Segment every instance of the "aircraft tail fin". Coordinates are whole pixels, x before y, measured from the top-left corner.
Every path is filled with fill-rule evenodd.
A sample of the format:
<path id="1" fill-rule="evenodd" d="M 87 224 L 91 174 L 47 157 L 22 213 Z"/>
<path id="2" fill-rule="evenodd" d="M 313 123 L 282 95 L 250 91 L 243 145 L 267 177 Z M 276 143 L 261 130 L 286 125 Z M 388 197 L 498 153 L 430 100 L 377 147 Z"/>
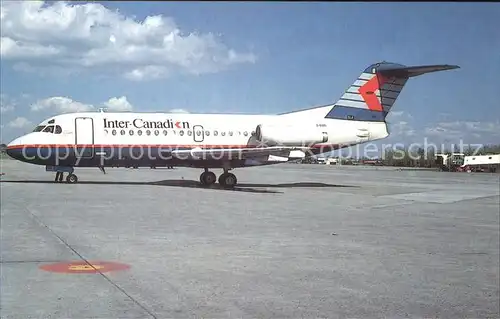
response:
<path id="1" fill-rule="evenodd" d="M 408 67 L 403 65 L 386 62 L 381 62 L 372 65 L 365 69 L 363 72 L 334 105 L 324 118 L 337 119 L 341 119 L 361 121 L 368 121 L 385 122 L 385 119 L 409 78 L 428 73 L 460 68 L 455 65 L 432 65 Z"/>

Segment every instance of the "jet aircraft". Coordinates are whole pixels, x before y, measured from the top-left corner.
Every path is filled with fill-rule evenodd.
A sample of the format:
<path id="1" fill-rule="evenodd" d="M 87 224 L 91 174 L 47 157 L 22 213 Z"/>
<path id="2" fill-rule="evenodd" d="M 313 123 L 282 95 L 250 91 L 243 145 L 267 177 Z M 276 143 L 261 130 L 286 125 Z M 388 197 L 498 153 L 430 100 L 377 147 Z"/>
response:
<path id="1" fill-rule="evenodd" d="M 63 174 L 67 171 L 66 183 L 76 183 L 78 179 L 74 172 L 75 167 L 98 167 L 105 173 L 105 167 L 131 166 L 136 167 L 166 166 L 191 167 L 202 169 L 200 183 L 207 186 L 217 182 L 225 187 L 235 187 L 238 178 L 230 171 L 236 168 L 276 164 L 299 159 L 355 145 L 385 138 L 389 135 L 386 118 L 409 78 L 432 72 L 460 68 L 455 65 L 431 65 L 410 67 L 384 61 L 368 66 L 347 89 L 336 103 L 274 115 L 149 113 L 135 112 L 91 112 L 62 114 L 50 117 L 43 121 L 30 133 L 17 138 L 8 144 L 6 152 L 16 160 L 46 166 L 46 170 L 56 172 L 55 182 L 63 182 Z M 218 177 L 209 169 L 222 169 L 223 173 Z"/>

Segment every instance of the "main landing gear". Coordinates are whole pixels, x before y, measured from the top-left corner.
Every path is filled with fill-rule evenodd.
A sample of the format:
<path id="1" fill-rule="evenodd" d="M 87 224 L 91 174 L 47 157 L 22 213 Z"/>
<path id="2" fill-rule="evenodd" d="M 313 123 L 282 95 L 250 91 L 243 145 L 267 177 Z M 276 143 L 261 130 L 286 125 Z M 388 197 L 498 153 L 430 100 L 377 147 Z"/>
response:
<path id="1" fill-rule="evenodd" d="M 230 188 L 235 186 L 237 183 L 237 179 L 235 175 L 231 173 L 228 172 L 228 169 L 224 169 L 224 173 L 219 176 L 218 181 L 221 186 Z M 205 186 L 209 186 L 215 183 L 217 180 L 215 173 L 208 171 L 208 169 L 204 169 L 206 170 L 200 175 L 200 180 L 201 184 Z"/>

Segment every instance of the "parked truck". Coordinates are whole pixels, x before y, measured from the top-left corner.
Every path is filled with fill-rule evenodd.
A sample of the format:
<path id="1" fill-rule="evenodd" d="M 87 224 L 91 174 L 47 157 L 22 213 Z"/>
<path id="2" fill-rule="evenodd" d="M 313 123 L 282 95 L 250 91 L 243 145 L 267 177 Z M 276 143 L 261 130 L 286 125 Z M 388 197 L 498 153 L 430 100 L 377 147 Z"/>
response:
<path id="1" fill-rule="evenodd" d="M 487 155 L 483 155 L 465 156 L 463 165 L 461 167 L 463 171 L 472 172 L 490 172 L 492 173 L 500 171 L 500 154 L 489 154 Z"/>
<path id="2" fill-rule="evenodd" d="M 470 156 L 466 156 L 461 153 L 453 153 L 451 154 L 436 154 L 436 163 L 442 171 L 461 172 L 500 172 L 500 154 L 474 155 Z"/>

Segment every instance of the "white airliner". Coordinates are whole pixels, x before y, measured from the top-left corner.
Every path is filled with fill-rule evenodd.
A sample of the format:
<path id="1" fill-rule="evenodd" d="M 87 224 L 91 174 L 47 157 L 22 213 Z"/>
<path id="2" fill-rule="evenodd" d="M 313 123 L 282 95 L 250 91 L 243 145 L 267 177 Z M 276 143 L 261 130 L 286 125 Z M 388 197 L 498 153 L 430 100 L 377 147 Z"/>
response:
<path id="1" fill-rule="evenodd" d="M 69 173 L 66 180 L 69 184 L 78 182 L 73 167 L 98 167 L 104 172 L 104 167 L 135 166 L 147 167 L 174 166 L 194 167 L 204 169 L 199 179 L 202 185 L 211 185 L 217 181 L 216 175 L 209 168 L 220 168 L 224 171 L 217 180 L 222 186 L 233 187 L 237 182 L 236 176 L 228 171 L 236 168 L 280 163 L 384 138 L 389 135 L 385 118 L 409 78 L 427 73 L 460 68 L 454 65 L 433 65 L 409 67 L 389 62 L 380 62 L 367 67 L 336 103 L 277 115 L 193 114 L 165 113 L 105 112 L 72 113 L 54 116 L 42 122 L 30 133 L 14 140 L 8 144 L 6 152 L 12 157 L 23 162 L 46 166 L 46 170 L 56 172 L 55 182 L 62 182 L 64 172 Z"/>

